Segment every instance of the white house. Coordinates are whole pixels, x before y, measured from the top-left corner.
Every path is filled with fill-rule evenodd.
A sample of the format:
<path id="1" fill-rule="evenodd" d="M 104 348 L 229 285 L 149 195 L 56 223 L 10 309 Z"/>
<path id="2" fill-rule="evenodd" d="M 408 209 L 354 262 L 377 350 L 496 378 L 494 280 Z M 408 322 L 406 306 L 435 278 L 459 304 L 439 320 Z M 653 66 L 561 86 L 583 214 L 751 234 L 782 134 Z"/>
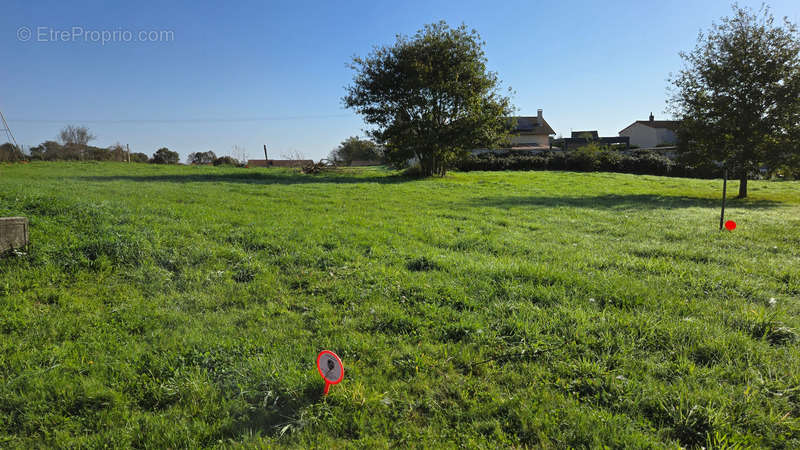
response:
<path id="1" fill-rule="evenodd" d="M 542 113 L 542 109 L 538 109 L 537 116 L 533 117 L 529 116 L 514 117 L 517 121 L 516 127 L 511 131 L 510 142 L 512 147 L 549 147 L 549 136 L 555 134 L 554 131 L 544 119 Z"/>
<path id="2" fill-rule="evenodd" d="M 679 121 L 660 120 L 656 121 L 651 113 L 648 120 L 638 120 L 633 123 L 619 132 L 619 136 L 626 136 L 630 138 L 630 145 L 642 148 L 648 148 L 663 145 L 674 145 L 677 141 L 677 137 L 676 133 Z"/>

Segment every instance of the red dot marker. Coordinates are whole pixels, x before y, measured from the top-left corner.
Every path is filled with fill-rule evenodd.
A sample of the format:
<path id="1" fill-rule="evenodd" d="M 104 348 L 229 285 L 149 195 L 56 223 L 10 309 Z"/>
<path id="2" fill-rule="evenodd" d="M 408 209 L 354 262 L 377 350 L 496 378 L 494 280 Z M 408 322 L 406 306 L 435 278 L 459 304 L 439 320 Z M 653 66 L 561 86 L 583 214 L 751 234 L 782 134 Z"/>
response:
<path id="1" fill-rule="evenodd" d="M 724 225 L 727 230 L 732 231 L 735 229 L 737 225 L 736 224 L 734 221 L 728 220 L 730 221 L 726 221 Z"/>

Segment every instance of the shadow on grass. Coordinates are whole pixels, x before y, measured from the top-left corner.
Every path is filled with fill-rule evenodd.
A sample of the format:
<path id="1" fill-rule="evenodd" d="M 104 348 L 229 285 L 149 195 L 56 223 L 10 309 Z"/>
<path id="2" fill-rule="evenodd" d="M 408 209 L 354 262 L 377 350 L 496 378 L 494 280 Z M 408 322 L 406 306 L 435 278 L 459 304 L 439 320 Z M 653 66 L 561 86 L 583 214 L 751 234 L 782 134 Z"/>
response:
<path id="1" fill-rule="evenodd" d="M 713 198 L 643 194 L 620 195 L 608 194 L 597 196 L 528 196 L 506 197 L 482 197 L 473 199 L 468 202 L 469 206 L 507 208 L 518 207 L 564 207 L 598 209 L 636 209 L 651 208 L 656 209 L 663 208 L 670 209 L 700 207 L 704 208 L 721 206 L 721 198 Z M 728 198 L 726 207 L 733 207 L 751 209 L 773 208 L 782 203 L 769 200 L 747 199 L 738 199 Z"/>
<path id="2" fill-rule="evenodd" d="M 322 393 L 321 383 L 307 383 L 296 395 L 285 395 L 277 398 L 273 401 L 268 401 L 264 404 L 254 404 L 247 414 L 238 418 L 223 434 L 227 437 L 237 439 L 244 435 L 256 435 L 277 437 L 301 429 L 304 425 L 301 415 L 302 411 L 312 405 L 325 403 Z"/>
<path id="3" fill-rule="evenodd" d="M 174 174 L 152 175 L 119 175 L 97 176 L 85 176 L 77 178 L 85 181 L 108 182 L 122 181 L 147 182 L 193 183 L 200 182 L 227 182 L 257 184 L 280 184 L 284 185 L 299 184 L 330 183 L 340 184 L 369 183 L 391 184 L 417 180 L 417 178 L 410 177 L 399 174 L 395 174 L 379 176 L 370 175 L 362 176 L 355 176 L 351 174 L 333 172 L 314 175 L 286 172 L 249 171 L 240 173 L 204 174 Z"/>

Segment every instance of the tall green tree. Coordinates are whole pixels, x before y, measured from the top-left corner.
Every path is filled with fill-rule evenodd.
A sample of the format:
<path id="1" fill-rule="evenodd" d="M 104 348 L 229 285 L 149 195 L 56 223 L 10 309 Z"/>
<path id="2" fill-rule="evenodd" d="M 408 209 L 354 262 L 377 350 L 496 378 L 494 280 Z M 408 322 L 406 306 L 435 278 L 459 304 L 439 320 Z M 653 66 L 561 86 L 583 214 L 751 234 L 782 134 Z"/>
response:
<path id="1" fill-rule="evenodd" d="M 722 162 L 733 168 L 739 179 L 739 198 L 747 197 L 747 178 L 763 164 L 774 166 L 799 163 L 798 150 L 800 131 L 800 39 L 796 25 L 785 18 L 778 25 L 767 7 L 762 7 L 757 13 L 748 8 L 741 8 L 734 4 L 732 16 L 724 18 L 704 34 L 700 33 L 695 49 L 688 53 L 681 52 L 685 67 L 671 80 L 672 94 L 668 102 L 673 114 L 683 120 L 679 132 L 679 146 L 686 157 L 701 162 Z"/>
<path id="2" fill-rule="evenodd" d="M 472 148 L 492 146 L 504 140 L 510 123 L 503 118 L 512 112 L 510 99 L 499 92 L 498 74 L 487 70 L 484 44 L 476 30 L 467 30 L 465 24 L 453 29 L 443 22 L 425 26 L 411 38 L 399 34 L 394 46 L 377 48 L 366 57 L 355 57 L 350 66 L 356 73 L 343 101 L 346 106 L 361 114 L 366 122 L 374 127 L 369 133 L 377 142 L 384 145 L 386 158 L 398 166 L 411 159 L 417 160 L 423 175 L 442 175 Z"/>

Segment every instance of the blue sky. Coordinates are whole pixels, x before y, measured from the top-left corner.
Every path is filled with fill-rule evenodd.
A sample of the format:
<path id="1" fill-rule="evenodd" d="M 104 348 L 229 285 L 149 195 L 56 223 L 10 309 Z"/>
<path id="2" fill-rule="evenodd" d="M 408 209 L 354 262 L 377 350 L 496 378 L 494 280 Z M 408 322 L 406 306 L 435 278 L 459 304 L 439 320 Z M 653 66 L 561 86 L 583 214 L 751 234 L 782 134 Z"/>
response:
<path id="1" fill-rule="evenodd" d="M 729 1 L 501 1 L 412 1 L 396 2 L 168 2 L 127 2 L 113 6 L 108 2 L 5 2 L 0 17 L 0 107 L 19 143 L 28 146 L 53 138 L 67 124 L 87 125 L 97 137 L 94 145 L 130 144 L 131 150 L 150 154 L 164 145 L 186 156 L 189 152 L 212 150 L 219 155 L 230 154 L 234 145 L 244 148 L 250 158 L 263 157 L 262 144 L 267 144 L 271 158 L 295 151 L 318 160 L 348 136 L 361 134 L 365 124 L 352 111 L 343 109 L 340 99 L 353 74 L 345 65 L 353 55 L 366 55 L 374 45 L 392 44 L 397 33 L 412 34 L 426 23 L 445 20 L 452 25 L 463 23 L 478 30 L 485 41 L 490 69 L 517 92 L 512 99 L 521 114 L 534 115 L 539 107 L 555 131 L 568 136 L 571 130 L 598 129 L 602 135 L 613 135 L 636 119 L 645 119 L 650 112 L 663 119 L 668 75 L 681 67 L 678 51 L 692 49 L 698 32 L 731 11 Z M 800 1 L 774 0 L 769 3 L 774 14 L 800 23 Z M 171 31 L 173 37 L 149 42 L 136 41 L 140 31 Z M 101 43 L 103 30 L 111 36 L 116 42 Z M 758 7 L 762 2 L 740 0 L 739 4 Z M 70 36 L 65 39 L 50 33 L 64 31 Z M 21 26 L 32 32 L 28 41 Z"/>

